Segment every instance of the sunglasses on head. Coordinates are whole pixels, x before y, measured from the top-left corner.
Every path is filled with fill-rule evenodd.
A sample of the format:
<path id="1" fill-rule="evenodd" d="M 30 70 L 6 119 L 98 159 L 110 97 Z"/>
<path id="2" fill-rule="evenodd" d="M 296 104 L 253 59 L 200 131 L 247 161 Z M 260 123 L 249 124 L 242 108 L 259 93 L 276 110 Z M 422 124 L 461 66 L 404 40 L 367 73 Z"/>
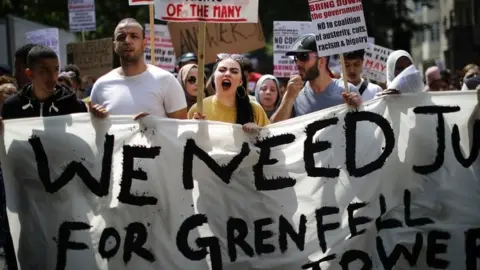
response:
<path id="1" fill-rule="evenodd" d="M 297 60 L 303 62 L 305 62 L 309 60 L 310 56 L 311 55 L 307 52 L 308 53 L 298 53 L 293 56 L 294 60 L 297 61 Z"/>
<path id="2" fill-rule="evenodd" d="M 217 59 L 215 60 L 219 61 L 223 60 L 227 58 L 231 58 L 238 61 L 244 59 L 244 56 L 239 54 L 235 54 L 219 53 L 221 54 L 217 54 Z"/>
<path id="3" fill-rule="evenodd" d="M 195 84 L 197 82 L 197 78 L 195 76 L 191 76 L 187 78 L 187 82 L 191 84 Z"/>

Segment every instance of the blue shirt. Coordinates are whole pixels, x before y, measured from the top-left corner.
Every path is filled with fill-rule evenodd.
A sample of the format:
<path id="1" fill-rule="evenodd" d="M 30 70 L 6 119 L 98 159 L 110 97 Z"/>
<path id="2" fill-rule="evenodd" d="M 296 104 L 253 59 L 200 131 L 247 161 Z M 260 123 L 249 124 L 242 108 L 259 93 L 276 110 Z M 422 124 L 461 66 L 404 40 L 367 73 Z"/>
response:
<path id="1" fill-rule="evenodd" d="M 294 102 L 293 111 L 293 116 L 300 116 L 311 113 L 331 107 L 338 105 L 340 105 L 344 103 L 341 95 L 344 90 L 344 85 L 343 80 L 337 79 L 333 79 L 326 89 L 320 93 L 315 93 L 310 86 L 310 82 L 307 82 L 304 87 L 300 92 Z M 354 92 L 358 93 L 358 91 L 353 85 L 349 83 L 349 88 L 350 92 Z"/>

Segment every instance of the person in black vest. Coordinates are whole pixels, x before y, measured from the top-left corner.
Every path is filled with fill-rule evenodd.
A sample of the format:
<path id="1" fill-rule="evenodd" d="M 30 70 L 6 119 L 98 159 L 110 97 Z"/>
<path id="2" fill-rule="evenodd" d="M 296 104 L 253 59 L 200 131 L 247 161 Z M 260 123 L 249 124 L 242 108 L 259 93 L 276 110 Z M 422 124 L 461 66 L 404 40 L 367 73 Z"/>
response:
<path id="1" fill-rule="evenodd" d="M 348 82 L 354 85 L 357 89 L 362 97 L 362 101 L 367 101 L 373 99 L 376 95 L 378 93 L 382 92 L 382 88 L 378 85 L 368 81 L 362 78 L 364 58 L 365 51 L 363 50 L 351 51 L 353 52 L 344 53 L 345 66 L 346 70 L 346 74 L 342 74 L 347 78 Z"/>

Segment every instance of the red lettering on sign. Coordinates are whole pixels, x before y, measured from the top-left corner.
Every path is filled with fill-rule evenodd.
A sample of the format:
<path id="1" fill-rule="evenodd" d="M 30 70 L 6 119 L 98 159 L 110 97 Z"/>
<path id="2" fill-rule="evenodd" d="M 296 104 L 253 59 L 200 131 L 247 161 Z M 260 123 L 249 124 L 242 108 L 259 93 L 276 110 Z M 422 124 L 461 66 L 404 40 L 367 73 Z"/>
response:
<path id="1" fill-rule="evenodd" d="M 167 7 L 167 15 L 170 17 L 179 17 L 182 11 L 183 5 L 181 4 L 177 4 L 176 6 L 173 4 L 168 4 Z"/>

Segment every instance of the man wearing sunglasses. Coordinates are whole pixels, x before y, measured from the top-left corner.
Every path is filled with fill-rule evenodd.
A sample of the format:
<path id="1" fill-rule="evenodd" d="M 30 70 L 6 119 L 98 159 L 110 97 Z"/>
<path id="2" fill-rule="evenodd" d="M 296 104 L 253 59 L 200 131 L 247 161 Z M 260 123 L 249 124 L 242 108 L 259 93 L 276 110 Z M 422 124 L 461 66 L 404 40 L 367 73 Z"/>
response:
<path id="1" fill-rule="evenodd" d="M 292 76 L 288 82 L 286 92 L 278 109 L 271 117 L 271 122 L 279 122 L 290 118 L 307 114 L 345 103 L 351 106 L 357 107 L 361 105 L 362 100 L 357 90 L 353 85 L 349 84 L 349 92 L 345 94 L 343 81 L 338 79 L 333 79 L 334 76 L 328 67 L 329 57 L 318 57 L 316 41 L 314 34 L 309 34 L 300 38 L 292 45 L 291 50 L 287 52 L 287 56 L 293 56 L 300 75 Z"/>

